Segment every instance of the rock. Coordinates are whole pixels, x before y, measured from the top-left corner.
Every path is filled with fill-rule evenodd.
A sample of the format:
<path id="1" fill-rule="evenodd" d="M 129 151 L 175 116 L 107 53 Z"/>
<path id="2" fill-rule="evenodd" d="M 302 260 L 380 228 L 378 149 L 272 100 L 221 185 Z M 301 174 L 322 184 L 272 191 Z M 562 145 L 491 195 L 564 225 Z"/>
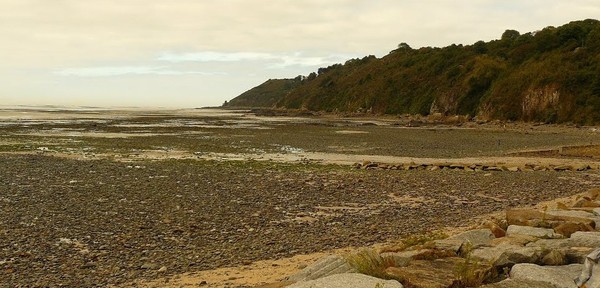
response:
<path id="1" fill-rule="evenodd" d="M 448 166 L 451 170 L 452 169 L 464 170 L 465 166 L 466 165 L 458 164 L 451 164 Z"/>
<path id="2" fill-rule="evenodd" d="M 465 242 L 464 240 L 460 239 L 442 239 L 440 240 L 435 240 L 433 241 L 434 249 L 450 251 L 456 254 L 458 254 L 462 246 Z"/>
<path id="3" fill-rule="evenodd" d="M 595 248 L 591 247 L 570 247 L 565 249 L 564 250 L 566 255 L 566 259 L 567 263 L 573 264 L 574 263 L 583 264 L 586 258 Z"/>
<path id="4" fill-rule="evenodd" d="M 546 266 L 558 266 L 568 264 L 566 253 L 565 251 L 561 250 L 552 250 L 549 252 L 542 258 L 541 263 L 542 264 Z"/>
<path id="5" fill-rule="evenodd" d="M 498 268 L 509 267 L 518 263 L 536 263 L 541 260 L 543 253 L 543 249 L 539 247 L 524 247 L 508 244 L 504 244 L 493 247 L 483 247 L 473 250 L 469 255 L 474 259 L 487 262 Z"/>
<path id="6" fill-rule="evenodd" d="M 80 266 L 80 269 L 95 269 L 97 265 L 95 262 L 88 262 L 84 263 L 84 264 Z"/>
<path id="7" fill-rule="evenodd" d="M 558 288 L 577 288 L 573 280 L 579 275 L 583 266 L 580 264 L 574 264 L 562 266 L 540 266 L 533 264 L 517 264 L 511 269 L 510 274 L 511 279 L 520 280 L 524 280 L 544 282 L 553 285 Z"/>
<path id="8" fill-rule="evenodd" d="M 478 229 L 464 232 L 450 237 L 445 239 L 437 240 L 433 241 L 434 249 L 441 250 L 450 251 L 456 254 L 460 254 L 462 248 L 466 243 L 470 243 L 470 248 L 478 247 L 484 245 L 489 245 L 495 237 L 490 229 Z"/>
<path id="9" fill-rule="evenodd" d="M 600 188 L 594 188 L 585 192 L 582 196 L 582 197 L 592 201 L 596 200 L 600 195 Z"/>
<path id="10" fill-rule="evenodd" d="M 393 252 L 381 253 L 380 256 L 385 259 L 391 259 L 394 263 L 396 267 L 401 267 L 406 266 L 413 260 L 421 258 L 425 253 L 430 253 L 431 249 L 420 249 L 418 250 L 412 250 L 397 252 Z"/>
<path id="11" fill-rule="evenodd" d="M 587 212 L 583 211 L 571 210 L 549 210 L 546 212 L 548 215 L 557 216 L 562 216 L 578 218 L 587 219 L 593 220 L 595 223 L 600 224 L 600 217 L 597 216 L 592 213 Z M 598 226 L 600 227 L 600 225 L 593 226 L 595 227 Z"/>
<path id="12" fill-rule="evenodd" d="M 379 164 L 378 163 L 374 163 L 372 162 L 366 165 L 364 165 L 362 166 L 366 169 L 371 169 L 378 168 Z"/>
<path id="13" fill-rule="evenodd" d="M 503 169 L 499 167 L 495 166 L 489 166 L 485 167 L 485 165 L 483 169 L 485 171 L 503 171 Z"/>
<path id="14" fill-rule="evenodd" d="M 525 226 L 514 225 L 510 225 L 507 230 L 506 234 L 509 236 L 518 235 L 526 235 L 535 237 L 543 239 L 554 239 L 563 238 L 563 236 L 559 234 L 555 233 L 553 229 L 540 228 Z"/>
<path id="15" fill-rule="evenodd" d="M 535 288 L 556 288 L 553 285 L 545 282 L 527 280 L 507 279 L 496 283 L 480 286 L 480 288 Z"/>
<path id="16" fill-rule="evenodd" d="M 300 282 L 288 286 L 288 288 L 348 288 L 346 287 L 365 288 L 381 287 L 392 288 L 403 288 L 403 285 L 394 280 L 385 280 L 357 273 L 345 273 L 341 274 L 332 275 L 318 279 Z"/>
<path id="17" fill-rule="evenodd" d="M 600 203 L 590 200 L 591 199 L 581 198 L 583 199 L 579 199 L 574 205 L 573 203 L 573 207 L 579 208 L 590 207 L 597 208 L 595 207 L 600 207 Z"/>
<path id="18" fill-rule="evenodd" d="M 495 237 L 490 229 L 475 229 L 477 230 L 472 230 L 461 233 L 450 237 L 445 240 L 460 240 L 464 242 L 464 243 L 468 242 L 475 247 L 483 245 L 488 245 Z"/>
<path id="19" fill-rule="evenodd" d="M 278 282 L 261 285 L 254 288 L 280 288 L 287 287 L 295 283 L 296 282 L 290 281 L 280 281 Z"/>
<path id="20" fill-rule="evenodd" d="M 437 259 L 428 261 L 424 260 L 417 260 L 413 261 L 406 267 L 391 267 L 386 270 L 387 274 L 397 279 L 403 279 L 403 284 L 408 287 L 423 288 L 442 288 L 449 287 L 456 281 L 457 277 L 455 274 L 456 267 L 465 263 L 465 259 L 457 257 L 451 257 L 447 258 Z"/>
<path id="21" fill-rule="evenodd" d="M 566 238 L 568 239 L 541 239 L 537 241 L 533 242 L 527 244 L 526 247 L 540 247 L 544 249 L 565 249 L 572 246 L 572 243 L 570 238 Z"/>
<path id="22" fill-rule="evenodd" d="M 555 227 L 554 230 L 557 233 L 562 235 L 566 237 L 569 237 L 574 233 L 578 231 L 592 231 L 595 229 L 589 225 L 582 223 L 565 222 Z"/>
<path id="23" fill-rule="evenodd" d="M 296 274 L 291 276 L 289 276 L 287 280 L 296 281 L 294 282 L 307 281 L 312 280 L 336 274 L 345 273 L 351 273 L 356 271 L 343 257 L 336 255 L 331 255 L 322 258 L 313 264 L 305 268 Z"/>
<path id="24" fill-rule="evenodd" d="M 404 255 L 402 252 L 388 252 L 386 253 L 382 253 L 381 256 L 384 259 L 390 259 L 394 264 L 394 266 L 399 267 L 407 266 L 410 262 L 411 261 L 413 260 L 412 257 Z"/>
<path id="25" fill-rule="evenodd" d="M 512 166 L 514 167 L 508 167 L 507 170 L 511 172 L 518 172 L 522 170 L 518 167 Z"/>
<path id="26" fill-rule="evenodd" d="M 569 239 L 572 247 L 600 247 L 600 232 L 574 232 Z"/>
<path id="27" fill-rule="evenodd" d="M 509 225 L 514 225 L 538 227 L 549 228 L 554 228 L 566 222 L 579 223 L 586 224 L 595 227 L 595 222 L 591 219 L 561 215 L 553 215 L 530 209 L 512 209 L 506 211 L 506 218 Z M 564 210 L 555 210 L 558 211 L 566 211 Z"/>
<path id="28" fill-rule="evenodd" d="M 582 164 L 574 166 L 574 170 L 577 171 L 586 171 L 591 169 L 593 168 L 589 165 L 585 164 Z"/>
<path id="29" fill-rule="evenodd" d="M 506 235 L 506 231 L 496 223 L 492 221 L 488 221 L 484 223 L 481 228 L 485 228 L 490 229 L 490 230 L 495 237 L 498 238 L 505 237 Z"/>
<path id="30" fill-rule="evenodd" d="M 490 245 L 495 246 L 503 244 L 510 244 L 519 246 L 523 247 L 529 243 L 539 240 L 540 239 L 532 236 L 524 235 L 515 234 L 517 235 L 506 236 L 506 237 L 497 238 L 491 241 Z"/>
<path id="31" fill-rule="evenodd" d="M 147 270 L 154 270 L 159 268 L 159 265 L 154 263 L 145 263 L 139 268 Z"/>
<path id="32" fill-rule="evenodd" d="M 571 171 L 575 170 L 573 166 L 569 165 L 561 165 L 553 167 L 554 170 L 557 171 Z"/>
<path id="33" fill-rule="evenodd" d="M 167 267 L 165 266 L 161 266 L 163 267 L 159 268 L 157 272 L 162 273 L 167 271 Z"/>

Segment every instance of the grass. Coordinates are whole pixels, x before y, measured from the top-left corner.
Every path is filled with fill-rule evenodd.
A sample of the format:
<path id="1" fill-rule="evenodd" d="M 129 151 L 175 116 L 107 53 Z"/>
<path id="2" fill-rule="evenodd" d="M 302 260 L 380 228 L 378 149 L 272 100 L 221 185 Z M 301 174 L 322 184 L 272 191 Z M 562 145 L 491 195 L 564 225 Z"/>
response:
<path id="1" fill-rule="evenodd" d="M 444 239 L 448 237 L 448 235 L 442 232 L 438 231 L 432 231 L 427 233 L 419 234 L 414 234 L 407 237 L 403 239 L 397 243 L 387 246 L 382 249 L 382 252 L 397 252 L 402 251 L 408 248 L 420 245 L 424 245 L 431 242 L 435 240 L 439 240 Z"/>
<path id="2" fill-rule="evenodd" d="M 386 271 L 387 268 L 396 266 L 393 259 L 381 256 L 378 252 L 373 249 L 366 248 L 359 251 L 357 253 L 348 255 L 345 257 L 348 262 L 353 267 L 360 273 L 382 279 L 395 279 L 389 275 Z"/>
<path id="3" fill-rule="evenodd" d="M 468 242 L 463 247 L 463 254 L 464 262 L 459 264 L 455 269 L 454 274 L 457 280 L 452 286 L 454 288 L 478 287 L 490 280 L 498 277 L 497 272 L 492 265 L 475 260 L 471 256 L 471 252 L 473 249 L 472 243 Z"/>

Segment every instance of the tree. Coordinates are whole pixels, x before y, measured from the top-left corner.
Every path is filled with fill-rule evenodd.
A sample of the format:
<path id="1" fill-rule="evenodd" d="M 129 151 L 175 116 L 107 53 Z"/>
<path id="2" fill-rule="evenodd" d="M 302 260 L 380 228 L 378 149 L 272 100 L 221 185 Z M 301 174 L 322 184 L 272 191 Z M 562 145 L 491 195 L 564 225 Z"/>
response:
<path id="1" fill-rule="evenodd" d="M 520 32 L 513 30 L 507 29 L 509 30 L 505 30 L 501 37 L 501 40 L 506 41 L 511 41 L 511 42 L 515 40 L 520 37 Z"/>
<path id="2" fill-rule="evenodd" d="M 398 45 L 398 50 L 412 50 L 412 49 L 409 44 L 408 44 L 404 42 L 403 42 L 399 44 Z"/>
<path id="3" fill-rule="evenodd" d="M 476 53 L 479 54 L 483 54 L 487 53 L 488 48 L 487 50 L 486 44 L 485 42 L 480 40 L 473 44 L 473 48 Z"/>

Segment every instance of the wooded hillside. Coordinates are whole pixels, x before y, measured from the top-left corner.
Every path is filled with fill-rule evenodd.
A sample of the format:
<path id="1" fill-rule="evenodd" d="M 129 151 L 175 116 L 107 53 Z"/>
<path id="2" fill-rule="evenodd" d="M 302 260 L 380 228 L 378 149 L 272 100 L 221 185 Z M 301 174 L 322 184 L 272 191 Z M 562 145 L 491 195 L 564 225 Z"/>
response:
<path id="1" fill-rule="evenodd" d="M 487 42 L 480 41 L 470 45 L 453 45 L 442 48 L 427 47 L 414 49 L 404 42 L 383 58 L 369 56 L 322 68 L 306 77 L 298 77 L 294 79 L 270 80 L 237 97 L 229 102 L 227 106 L 266 107 L 275 107 L 333 112 L 366 112 L 392 114 L 423 114 L 467 115 L 481 119 L 539 121 L 551 123 L 560 122 L 571 122 L 583 124 L 600 123 L 600 21 L 589 19 L 582 21 L 575 21 L 560 27 L 547 27 L 542 30 L 523 34 L 513 30 L 505 30 L 500 39 Z"/>

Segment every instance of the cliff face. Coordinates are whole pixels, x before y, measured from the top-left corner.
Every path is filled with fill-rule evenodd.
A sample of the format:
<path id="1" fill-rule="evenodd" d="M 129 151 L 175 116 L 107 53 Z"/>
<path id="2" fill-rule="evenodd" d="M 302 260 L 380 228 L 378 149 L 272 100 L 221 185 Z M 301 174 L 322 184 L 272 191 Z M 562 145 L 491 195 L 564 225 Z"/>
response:
<path id="1" fill-rule="evenodd" d="M 398 48 L 380 59 L 370 56 L 323 68 L 307 77 L 299 77 L 291 89 L 273 89 L 274 85 L 268 82 L 255 88 L 270 91 L 270 102 L 263 106 L 314 110 L 319 111 L 357 111 L 392 114 L 421 114 L 440 113 L 448 115 L 464 115 L 487 119 L 538 121 L 551 122 L 600 123 L 600 22 L 596 20 L 574 21 L 561 27 L 547 27 L 540 31 L 523 34 L 513 30 L 507 30 L 500 39 L 487 42 L 480 41 L 469 46 L 455 45 L 442 48 L 427 48 L 413 49 L 403 42 Z M 259 97 L 246 95 L 251 90 L 235 98 L 232 102 L 241 97 L 254 106 L 261 102 Z"/>

